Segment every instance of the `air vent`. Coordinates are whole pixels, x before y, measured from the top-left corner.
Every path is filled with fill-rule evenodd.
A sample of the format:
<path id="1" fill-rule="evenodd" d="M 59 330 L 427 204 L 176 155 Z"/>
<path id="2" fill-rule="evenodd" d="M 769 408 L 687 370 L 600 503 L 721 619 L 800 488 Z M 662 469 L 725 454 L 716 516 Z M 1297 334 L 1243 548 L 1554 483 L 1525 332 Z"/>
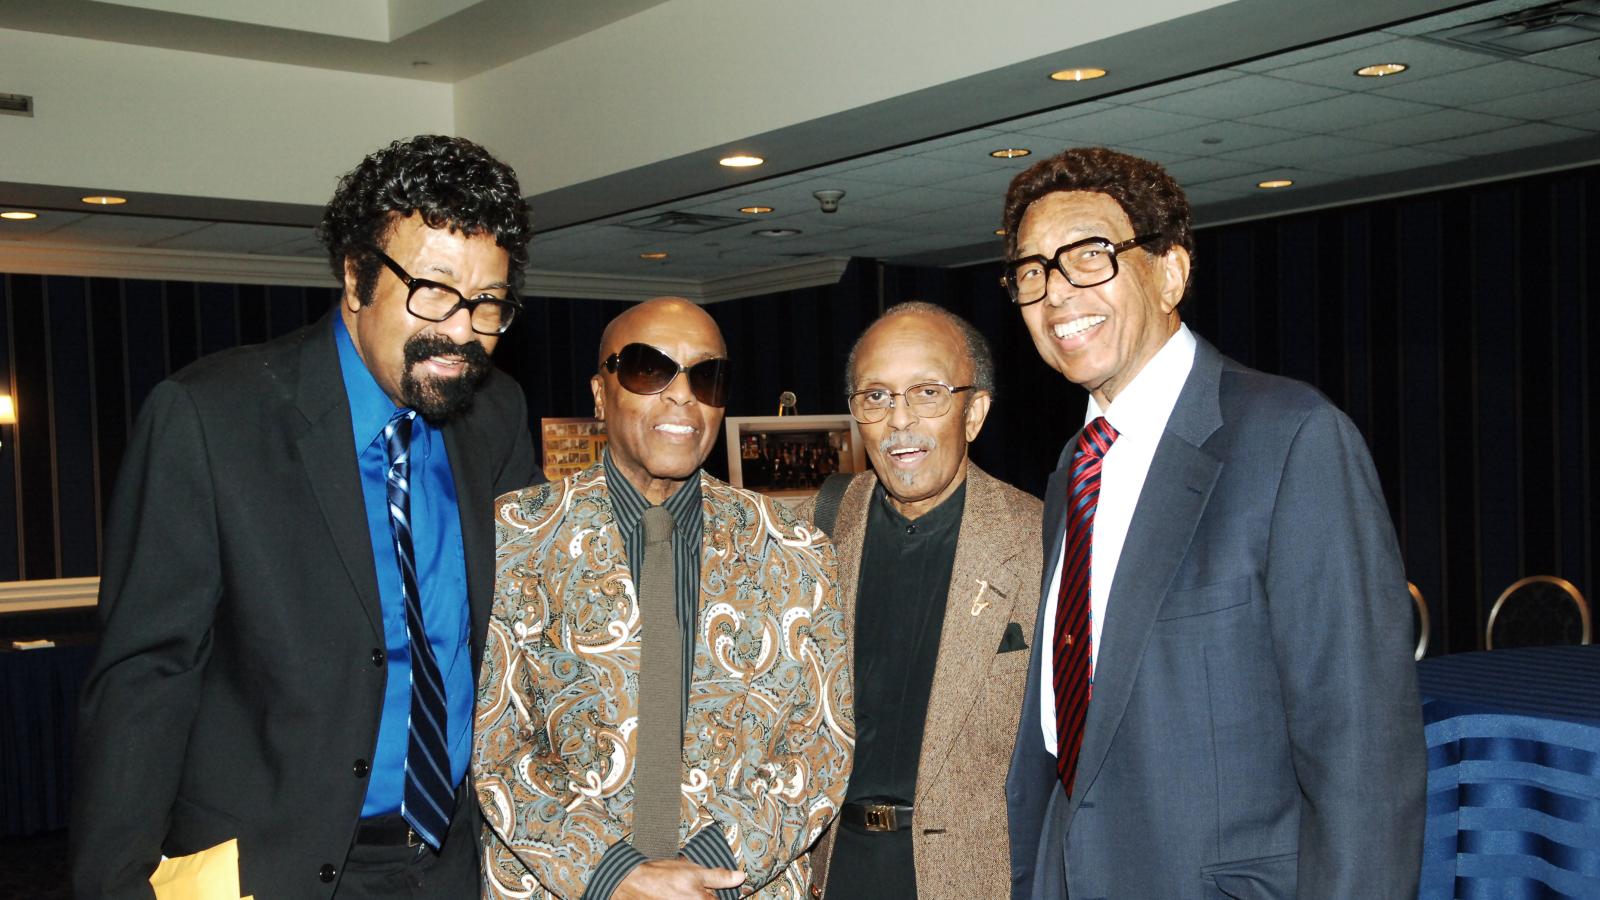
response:
<path id="1" fill-rule="evenodd" d="M 15 115 L 29 117 L 33 117 L 33 100 L 31 96 L 18 94 L 0 93 L 0 114 Z"/>
<path id="2" fill-rule="evenodd" d="M 663 212 L 620 223 L 625 227 L 637 230 L 675 234 L 701 234 L 735 225 L 746 224 L 747 220 L 718 216 L 697 214 L 678 211 Z"/>
<path id="3" fill-rule="evenodd" d="M 1573 0 L 1569 2 L 1548 4 L 1422 35 L 1435 41 L 1514 58 L 1559 49 L 1600 39 L 1600 0 Z"/>

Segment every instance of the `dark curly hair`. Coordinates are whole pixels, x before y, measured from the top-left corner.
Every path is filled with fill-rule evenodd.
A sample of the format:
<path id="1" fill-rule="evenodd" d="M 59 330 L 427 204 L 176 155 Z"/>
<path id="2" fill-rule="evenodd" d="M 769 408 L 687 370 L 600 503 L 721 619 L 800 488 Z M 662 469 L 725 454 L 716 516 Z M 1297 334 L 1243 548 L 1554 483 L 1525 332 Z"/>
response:
<path id="1" fill-rule="evenodd" d="M 1144 247 L 1151 255 L 1160 256 L 1176 245 L 1188 251 L 1192 268 L 1195 252 L 1189 203 L 1179 184 L 1157 163 L 1101 147 L 1073 148 L 1034 164 L 1013 179 L 1006 194 L 1003 217 L 1008 259 L 1017 256 L 1017 231 L 1029 205 L 1051 193 L 1080 191 L 1106 194 L 1116 201 L 1128 217 L 1136 235 L 1153 234 L 1160 236 Z"/>
<path id="2" fill-rule="evenodd" d="M 532 235 L 528 211 L 515 172 L 478 144 L 460 137 L 424 135 L 394 143 L 366 157 L 361 164 L 343 177 L 316 231 L 328 250 L 333 275 L 342 284 L 347 257 L 356 261 L 358 297 L 364 305 L 372 301 L 380 262 L 369 250 L 383 243 L 395 219 L 418 213 L 429 227 L 458 230 L 469 236 L 488 235 L 509 254 L 509 279 L 518 286 L 528 259 L 527 244 Z"/>

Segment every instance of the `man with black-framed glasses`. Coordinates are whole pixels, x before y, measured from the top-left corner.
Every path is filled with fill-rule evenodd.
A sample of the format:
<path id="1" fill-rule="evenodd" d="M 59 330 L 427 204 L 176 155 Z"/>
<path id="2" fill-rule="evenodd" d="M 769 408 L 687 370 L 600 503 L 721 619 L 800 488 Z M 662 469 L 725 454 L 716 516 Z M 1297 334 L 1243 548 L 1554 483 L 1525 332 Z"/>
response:
<path id="1" fill-rule="evenodd" d="M 771 499 L 709 477 L 700 466 L 720 436 L 730 369 L 722 336 L 710 314 L 684 299 L 660 298 L 630 308 L 606 327 L 590 388 L 609 440 L 601 462 L 558 482 L 509 494 L 497 500 L 498 580 L 478 704 L 475 774 L 486 821 L 486 896 L 658 900 L 805 897 L 811 877 L 806 852 L 842 801 L 854 735 L 847 639 L 836 598 L 834 550 L 826 538 Z"/>
<path id="2" fill-rule="evenodd" d="M 473 898 L 479 896 L 479 815 L 469 779 L 475 676 L 483 651 L 493 579 L 492 498 L 536 478 L 523 391 L 488 362 L 519 307 L 515 294 L 532 230 L 515 174 L 478 145 L 456 137 L 422 136 L 375 151 L 341 181 L 318 229 L 342 289 L 336 306 L 320 321 L 273 341 L 209 356 L 159 385 L 145 402 L 110 506 L 100 603 L 104 634 L 85 692 L 72 828 L 75 891 L 80 898 L 150 898 L 149 877 L 160 856 L 190 855 L 235 839 L 242 892 L 265 898 Z"/>
<path id="3" fill-rule="evenodd" d="M 841 603 L 853 643 L 857 744 L 849 791 L 839 818 L 814 853 L 813 884 L 830 900 L 1003 898 L 1009 887 L 1003 763 L 1011 752 L 1027 670 L 1035 610 L 1032 589 L 1040 568 L 1040 500 L 990 476 L 968 458 L 968 447 L 982 429 L 995 392 L 995 365 L 986 339 L 968 321 L 932 303 L 910 302 L 891 307 L 856 340 L 846 360 L 847 401 L 872 464 L 870 472 L 834 476 L 800 512 L 831 534 L 839 553 Z"/>
<path id="4" fill-rule="evenodd" d="M 1174 179 L 1152 162 L 1102 148 L 1071 149 L 1030 167 L 1011 183 L 1004 208 L 1007 255 L 1000 278 L 1045 362 L 1089 393 L 1088 410 L 1046 488 L 1039 624 L 1007 785 L 1014 900 L 1110 897 L 1414 898 L 1420 867 L 1426 752 L 1411 651 L 1411 608 L 1394 531 L 1363 437 L 1347 417 L 1311 387 L 1239 366 L 1189 330 L 1179 318 L 1195 250 L 1187 201 Z"/>

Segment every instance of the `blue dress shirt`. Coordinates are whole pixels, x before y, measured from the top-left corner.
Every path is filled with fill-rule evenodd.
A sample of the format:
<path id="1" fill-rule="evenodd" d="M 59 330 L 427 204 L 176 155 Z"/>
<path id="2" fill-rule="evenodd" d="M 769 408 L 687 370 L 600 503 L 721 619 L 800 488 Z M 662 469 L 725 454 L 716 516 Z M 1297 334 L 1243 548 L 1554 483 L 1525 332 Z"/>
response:
<path id="1" fill-rule="evenodd" d="M 382 429 L 400 409 L 388 398 L 359 356 L 343 320 L 334 321 L 339 360 L 349 404 L 370 539 L 380 595 L 387 656 L 387 679 L 377 744 L 374 750 L 362 817 L 397 813 L 402 805 L 411 697 L 409 644 L 399 568 L 387 510 L 386 476 L 387 462 Z M 443 434 L 418 416 L 414 422 L 410 448 L 410 516 L 421 604 L 428 638 L 445 683 L 448 719 L 447 732 L 452 783 L 459 784 L 469 763 L 474 689 L 470 651 L 470 615 L 467 600 L 466 573 L 458 503 Z"/>

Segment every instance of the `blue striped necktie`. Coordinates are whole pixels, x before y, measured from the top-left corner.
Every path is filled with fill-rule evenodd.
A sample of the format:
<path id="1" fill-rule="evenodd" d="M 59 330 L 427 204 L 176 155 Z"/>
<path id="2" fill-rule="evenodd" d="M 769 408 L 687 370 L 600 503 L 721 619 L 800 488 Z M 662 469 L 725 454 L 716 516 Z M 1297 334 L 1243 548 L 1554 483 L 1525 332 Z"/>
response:
<path id="1" fill-rule="evenodd" d="M 411 696 L 402 816 L 425 842 L 439 849 L 448 828 L 454 795 L 449 774 L 449 762 L 445 730 L 447 710 L 442 677 L 427 637 L 420 600 L 410 524 L 409 480 L 409 447 L 416 411 L 407 409 L 396 414 L 384 428 L 388 466 L 386 477 L 388 513 L 402 585 L 411 660 Z"/>

